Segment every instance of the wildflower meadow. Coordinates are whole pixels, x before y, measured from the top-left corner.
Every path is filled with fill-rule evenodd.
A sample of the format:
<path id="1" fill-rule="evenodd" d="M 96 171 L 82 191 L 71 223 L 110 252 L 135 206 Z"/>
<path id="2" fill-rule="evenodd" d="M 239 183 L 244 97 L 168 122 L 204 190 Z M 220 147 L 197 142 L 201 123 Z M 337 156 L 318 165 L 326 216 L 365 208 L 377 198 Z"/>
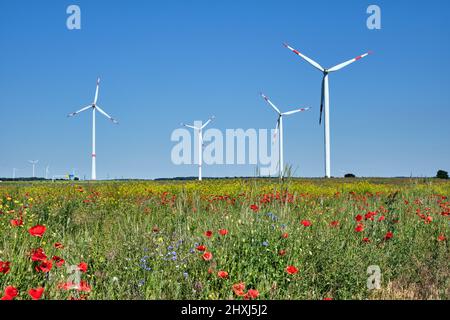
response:
<path id="1" fill-rule="evenodd" d="M 240 299 L 313 299 L 450 299 L 449 245 L 450 183 L 433 179 L 287 179 L 282 182 L 276 179 L 225 179 L 181 182 L 136 181 L 132 182 L 5 182 L 0 185 L 0 295 L 2 300 L 77 299 L 101 300 L 106 299 L 192 299 L 197 300 Z M 370 270 L 378 270 L 378 278 L 372 281 L 373 274 Z"/>

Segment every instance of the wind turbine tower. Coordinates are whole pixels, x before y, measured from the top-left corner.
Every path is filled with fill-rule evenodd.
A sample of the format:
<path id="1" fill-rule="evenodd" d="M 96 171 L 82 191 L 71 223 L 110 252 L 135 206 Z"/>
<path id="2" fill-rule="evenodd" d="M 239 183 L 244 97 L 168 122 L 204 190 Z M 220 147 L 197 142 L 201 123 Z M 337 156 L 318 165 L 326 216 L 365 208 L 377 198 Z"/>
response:
<path id="1" fill-rule="evenodd" d="M 193 125 L 181 124 L 183 126 L 193 129 L 198 132 L 198 180 L 201 181 L 202 179 L 202 165 L 203 145 L 203 135 L 202 131 L 209 123 L 215 119 L 214 115 L 211 118 L 207 120 L 205 124 L 200 127 L 197 127 Z"/>
<path id="2" fill-rule="evenodd" d="M 29 163 L 32 164 L 32 177 L 35 178 L 35 168 L 36 164 L 40 161 L 38 160 L 29 160 Z"/>
<path id="3" fill-rule="evenodd" d="M 370 51 L 333 67 L 328 69 L 325 68 L 315 61 L 311 59 L 302 53 L 286 44 L 284 46 L 300 57 L 306 61 L 321 72 L 323 76 L 322 80 L 321 93 L 321 99 L 320 112 L 319 125 L 322 121 L 322 113 L 324 113 L 324 134 L 325 156 L 325 177 L 330 179 L 331 175 L 331 167 L 330 144 L 330 137 L 329 104 L 329 74 L 337 71 L 342 69 L 347 66 L 373 53 Z"/>
<path id="4" fill-rule="evenodd" d="M 92 109 L 92 155 L 91 153 L 92 161 L 92 165 L 91 180 L 97 180 L 96 169 L 96 111 L 100 112 L 103 115 L 114 123 L 118 125 L 118 122 L 110 116 L 97 105 L 98 96 L 100 79 L 98 77 L 97 81 L 95 94 L 93 103 L 79 110 L 68 115 L 68 117 L 74 116 L 82 112 L 87 110 Z"/>

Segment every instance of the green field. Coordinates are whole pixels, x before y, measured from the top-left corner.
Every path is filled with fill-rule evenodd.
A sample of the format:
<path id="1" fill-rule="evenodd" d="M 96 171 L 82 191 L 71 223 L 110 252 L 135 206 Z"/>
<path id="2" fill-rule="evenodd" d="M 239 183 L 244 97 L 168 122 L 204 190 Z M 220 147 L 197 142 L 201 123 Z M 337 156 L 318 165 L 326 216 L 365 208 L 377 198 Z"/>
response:
<path id="1" fill-rule="evenodd" d="M 433 179 L 288 179 L 282 183 L 274 179 L 231 179 L 178 182 L 68 182 L 0 183 L 0 294 L 3 298 L 26 299 L 36 298 L 45 299 L 327 299 L 450 299 L 449 244 L 450 182 Z M 368 281 L 374 277 L 367 271 L 380 270 L 380 289 L 375 289 L 377 281 Z"/>

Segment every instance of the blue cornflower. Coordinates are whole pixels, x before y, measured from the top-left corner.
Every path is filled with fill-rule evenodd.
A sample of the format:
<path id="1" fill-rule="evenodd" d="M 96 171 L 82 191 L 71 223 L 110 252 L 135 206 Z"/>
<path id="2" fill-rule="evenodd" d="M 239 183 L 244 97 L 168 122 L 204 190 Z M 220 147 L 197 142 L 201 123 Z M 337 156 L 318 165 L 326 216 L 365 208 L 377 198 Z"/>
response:
<path id="1" fill-rule="evenodd" d="M 147 258 L 148 260 L 149 256 L 143 256 L 145 257 L 141 258 L 140 263 L 140 267 L 145 270 L 148 271 L 152 271 L 152 269 L 151 268 L 147 266 Z"/>

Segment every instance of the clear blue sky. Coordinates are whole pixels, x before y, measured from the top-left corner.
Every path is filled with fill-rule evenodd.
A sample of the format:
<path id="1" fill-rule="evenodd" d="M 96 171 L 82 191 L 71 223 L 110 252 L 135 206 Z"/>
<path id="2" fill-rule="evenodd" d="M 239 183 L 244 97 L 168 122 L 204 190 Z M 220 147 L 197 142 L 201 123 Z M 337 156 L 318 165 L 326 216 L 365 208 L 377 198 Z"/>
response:
<path id="1" fill-rule="evenodd" d="M 353 172 L 359 176 L 432 176 L 439 168 L 450 170 L 450 58 L 450 29 L 448 25 L 449 1 L 361 1 L 276 1 L 272 0 L 222 1 L 201 0 L 181 1 L 65 1 L 61 0 L 27 1 L 0 1 L 0 95 L 1 127 L 0 176 L 11 176 L 13 167 L 19 168 L 17 176 L 31 176 L 31 168 L 27 159 L 39 159 L 38 175 L 43 175 L 45 165 L 49 164 L 51 174 L 64 174 L 75 168 L 80 175 L 90 177 L 91 115 L 87 113 L 69 120 L 65 115 L 92 102 L 97 74 L 102 78 L 99 105 L 120 121 L 119 127 L 97 116 L 97 176 L 147 178 L 197 175 L 196 166 L 174 166 L 170 160 L 171 132 L 182 122 L 205 119 L 212 114 L 216 115 L 215 128 L 273 128 L 275 120 L 273 113 L 257 94 L 262 90 L 284 110 L 289 106 L 310 106 L 314 110 L 285 119 L 285 161 L 293 166 L 299 176 L 323 176 L 323 127 L 318 125 L 321 76 L 319 72 L 284 48 L 281 43 L 287 42 L 328 68 L 371 49 L 376 53 L 330 76 L 331 97 L 332 175 L 339 176 L 344 172 Z M 209 166 L 204 168 L 204 176 L 254 175 L 254 166 Z M 82 30 L 70 31 L 66 28 L 66 7 L 74 3 L 81 7 Z M 382 31 L 368 30 L 366 8 L 371 4 L 380 5 L 382 12 Z"/>

